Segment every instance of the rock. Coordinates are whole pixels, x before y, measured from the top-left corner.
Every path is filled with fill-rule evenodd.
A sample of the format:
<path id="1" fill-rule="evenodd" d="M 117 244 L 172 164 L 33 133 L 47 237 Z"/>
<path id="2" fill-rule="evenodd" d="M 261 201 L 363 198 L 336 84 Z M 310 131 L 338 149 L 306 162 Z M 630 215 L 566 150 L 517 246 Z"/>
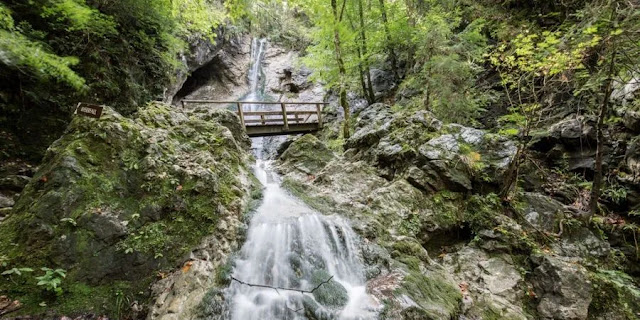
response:
<path id="1" fill-rule="evenodd" d="M 1 221 L 8 216 L 11 212 L 13 208 L 12 207 L 9 207 L 5 208 L 0 208 L 0 221 Z"/>
<path id="2" fill-rule="evenodd" d="M 352 135 L 345 143 L 345 148 L 357 148 L 369 147 L 375 144 L 390 131 L 390 121 L 392 120 L 390 106 L 380 103 L 375 104 L 371 105 L 358 114 L 357 118 L 356 127 Z"/>
<path id="3" fill-rule="evenodd" d="M 609 255 L 611 251 L 611 247 L 608 242 L 598 237 L 590 230 L 586 228 L 579 228 L 576 230 L 565 230 L 563 236 L 560 241 L 553 244 L 554 250 L 560 254 L 567 257 L 577 257 L 591 260 L 596 259 L 606 259 Z"/>
<path id="4" fill-rule="evenodd" d="M 564 211 L 564 205 L 558 201 L 539 193 L 526 192 L 523 196 L 523 200 L 526 204 L 524 211 L 524 216 L 527 221 L 541 230 L 550 233 L 559 233 L 560 221 L 565 218 Z"/>
<path id="5" fill-rule="evenodd" d="M 580 142 L 585 143 L 589 141 L 595 141 L 595 129 L 589 124 L 587 124 L 587 119 L 581 116 L 577 117 L 572 116 L 559 121 L 548 128 L 550 136 L 565 144 L 575 146 L 580 146 Z"/>
<path id="6" fill-rule="evenodd" d="M 15 201 L 10 197 L 0 194 L 0 209 L 5 208 L 12 207 L 15 203 Z"/>
<path id="7" fill-rule="evenodd" d="M 27 176 L 21 175 L 11 175 L 0 178 L 0 189 L 10 190 L 12 191 L 19 192 L 30 182 L 31 178 Z"/>
<path id="8" fill-rule="evenodd" d="M 377 100 L 386 94 L 392 89 L 396 87 L 396 83 L 395 82 L 393 73 L 388 71 L 374 68 L 370 68 L 370 72 L 374 94 Z"/>
<path id="9" fill-rule="evenodd" d="M 331 278 L 331 275 L 324 271 L 320 270 L 312 274 L 311 283 L 314 288 L 319 285 L 318 289 L 313 292 L 313 296 L 316 301 L 324 307 L 340 309 L 346 305 L 349 297 L 347 291 L 343 286 L 333 279 L 321 285 L 324 282 Z"/>
<path id="10" fill-rule="evenodd" d="M 68 305 L 82 304 L 86 309 L 113 311 L 112 297 L 104 298 L 105 286 L 122 291 L 123 295 L 140 301 L 154 299 L 148 295 L 148 286 L 156 280 L 160 271 L 172 270 L 194 255 L 200 260 L 217 261 L 204 272 L 185 273 L 184 282 L 198 284 L 205 283 L 187 275 L 214 278 L 212 269 L 236 247 L 243 212 L 247 209 L 252 189 L 257 188 L 246 163 L 249 158 L 247 138 L 234 114 L 228 111 L 189 113 L 153 102 L 129 119 L 106 107 L 100 119 L 75 117 L 64 135 L 50 146 L 37 172 L 18 197 L 10 215 L 0 225 L 0 247 L 4 254 L 10 255 L 13 263 L 23 266 L 41 265 L 41 261 L 48 261 L 46 267 L 67 269 L 65 291 L 68 296 L 51 303 L 51 310 L 59 310 Z M 185 318 L 187 309 L 176 306 L 190 306 L 190 300 L 182 300 L 161 312 L 173 312 L 178 318 Z M 12 292 L 13 283 L 1 282 L 0 292 Z M 213 233 L 216 243 L 202 248 L 203 241 Z M 42 288 L 26 286 L 19 289 L 39 294 Z M 176 290 L 183 287 L 176 281 L 172 286 Z M 189 295 L 180 293 L 182 299 L 189 299 Z M 190 287 L 185 292 L 198 292 Z M 97 297 L 87 302 L 86 296 Z M 191 270 L 199 270 L 197 264 Z"/>
<path id="11" fill-rule="evenodd" d="M 563 319 L 572 320 L 587 319 L 589 308 L 592 298 L 592 288 L 585 268 L 568 259 L 546 255 L 542 256 L 532 257 L 539 266 L 534 269 L 532 280 L 537 295 L 539 299 L 537 310 L 540 316 L 544 319 Z"/>
<path id="12" fill-rule="evenodd" d="M 404 319 L 450 319 L 458 314 L 462 297 L 461 293 L 454 283 L 439 272 L 428 271 L 425 275 L 411 270 L 408 275 L 403 279 L 401 287 L 397 291 L 396 296 L 401 294 L 402 314 Z"/>
<path id="13" fill-rule="evenodd" d="M 284 151 L 280 157 L 280 159 L 286 167 L 287 165 L 309 175 L 317 173 L 327 165 L 327 164 L 334 156 L 333 152 L 329 149 L 319 140 L 314 136 L 310 134 L 307 134 L 298 139 L 294 142 L 290 144 L 288 148 Z"/>
<path id="14" fill-rule="evenodd" d="M 623 119 L 623 123 L 627 129 L 628 129 L 635 133 L 640 133 L 640 112 L 631 110 L 628 110 L 624 112 Z"/>
<path id="15" fill-rule="evenodd" d="M 505 319 L 520 319 L 525 320 L 523 299 L 524 285 L 524 280 L 508 253 L 495 256 L 489 256 L 483 250 L 470 246 L 466 246 L 458 252 L 446 255 L 443 259 L 443 263 L 459 284 L 465 303 L 463 314 L 470 319 L 490 318 Z"/>

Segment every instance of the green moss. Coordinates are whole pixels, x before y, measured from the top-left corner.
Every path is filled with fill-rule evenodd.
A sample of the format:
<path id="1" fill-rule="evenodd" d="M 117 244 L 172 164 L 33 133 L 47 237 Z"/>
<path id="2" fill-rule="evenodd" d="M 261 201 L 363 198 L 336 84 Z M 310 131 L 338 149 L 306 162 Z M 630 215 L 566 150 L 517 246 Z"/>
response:
<path id="1" fill-rule="evenodd" d="M 427 315 L 434 319 L 445 319 L 452 318 L 459 313 L 459 306 L 462 296 L 458 288 L 451 284 L 443 277 L 436 273 L 432 272 L 427 275 L 422 274 L 416 271 L 410 271 L 403 281 L 402 286 L 398 289 L 398 293 L 406 294 L 414 300 Z"/>
<path id="2" fill-rule="evenodd" d="M 637 319 L 637 316 L 640 312 L 640 289 L 629 275 L 619 271 L 609 270 L 598 270 L 589 274 L 594 290 L 594 294 L 592 302 L 589 307 L 589 315 L 599 315 L 609 313 L 624 315 L 625 319 Z"/>
<path id="3" fill-rule="evenodd" d="M 134 120 L 124 118 L 107 108 L 101 120 L 75 118 L 66 134 L 52 146 L 34 180 L 25 188 L 13 214 L 0 225 L 0 249 L 6 257 L 7 267 L 59 267 L 69 270 L 63 286 L 64 295 L 46 302 L 51 310 L 70 314 L 74 311 L 108 310 L 111 317 L 120 318 L 122 301 L 146 291 L 157 271 L 174 268 L 206 236 L 214 232 L 222 214 L 241 214 L 245 209 L 242 199 L 247 197 L 241 178 L 248 170 L 245 165 L 246 154 L 216 121 L 187 120 L 173 115 L 168 107 L 154 104 L 140 111 Z M 41 289 L 31 282 L 17 283 L 0 281 L 0 291 L 22 302 L 28 312 L 37 314 L 43 299 Z M 252 178 L 254 198 L 259 196 L 258 182 Z M 118 269 L 123 264 L 127 264 L 125 271 Z M 139 301 L 145 297 L 135 297 Z"/>
<path id="4" fill-rule="evenodd" d="M 330 213 L 334 207 L 334 202 L 331 198 L 324 196 L 320 196 L 310 195 L 311 193 L 306 191 L 307 186 L 301 182 L 290 178 L 285 177 L 282 182 L 282 187 L 290 192 L 295 196 L 300 199 L 306 204 L 312 208 L 319 211 L 325 213 Z"/>
<path id="5" fill-rule="evenodd" d="M 392 249 L 396 252 L 398 252 L 398 256 L 404 255 L 407 256 L 414 257 L 418 259 L 423 261 L 427 261 L 428 259 L 427 255 L 426 255 L 425 251 L 419 243 L 411 241 L 400 241 L 393 243 Z"/>

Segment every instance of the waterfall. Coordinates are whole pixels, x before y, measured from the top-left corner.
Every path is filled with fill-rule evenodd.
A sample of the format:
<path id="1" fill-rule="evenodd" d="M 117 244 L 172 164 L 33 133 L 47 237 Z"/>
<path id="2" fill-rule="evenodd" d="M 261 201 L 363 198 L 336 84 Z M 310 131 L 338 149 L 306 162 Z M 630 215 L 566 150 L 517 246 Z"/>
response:
<path id="1" fill-rule="evenodd" d="M 359 252 L 358 238 L 347 220 L 337 215 L 329 216 L 322 215 L 309 207 L 282 188 L 280 178 L 272 169 L 272 162 L 261 157 L 263 145 L 262 138 L 254 138 L 252 142 L 256 155 L 255 174 L 264 187 L 263 200 L 250 222 L 246 241 L 234 262 L 232 277 L 249 284 L 310 291 L 324 281 L 332 279 L 312 294 L 287 290 L 250 286 L 233 280 L 226 292 L 230 313 L 227 318 L 234 320 L 269 319 L 342 319 L 346 320 L 375 319 L 376 314 L 372 307 L 370 298 L 366 293 L 364 269 Z M 247 97 L 257 97 L 259 78 L 266 40 L 254 40 L 252 51 L 253 60 L 249 78 L 252 90 Z"/>

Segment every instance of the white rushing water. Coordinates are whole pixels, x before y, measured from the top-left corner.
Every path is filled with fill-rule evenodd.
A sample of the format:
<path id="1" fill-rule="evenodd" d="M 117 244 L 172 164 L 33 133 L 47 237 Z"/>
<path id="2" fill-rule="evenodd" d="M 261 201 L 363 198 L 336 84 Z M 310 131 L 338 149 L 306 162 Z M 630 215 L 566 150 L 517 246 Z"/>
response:
<path id="1" fill-rule="evenodd" d="M 331 282 L 322 285 L 314 294 L 252 286 L 233 281 L 227 291 L 230 307 L 230 319 L 236 320 L 267 319 L 308 319 L 310 314 L 315 319 L 338 319 L 351 320 L 376 318 L 366 288 L 363 267 L 359 254 L 358 238 L 347 220 L 339 216 L 325 216 L 310 208 L 281 187 L 279 176 L 271 169 L 271 161 L 260 159 L 263 152 L 263 138 L 253 138 L 252 143 L 258 159 L 255 166 L 255 174 L 264 187 L 263 200 L 250 222 L 246 241 L 235 261 L 232 276 L 240 281 L 250 284 L 310 291 L 332 276 Z M 255 40 L 252 55 L 255 59 L 250 72 L 250 83 L 258 83 L 262 58 L 267 42 L 263 40 Z M 260 88 L 256 85 L 248 96 L 255 98 Z"/>

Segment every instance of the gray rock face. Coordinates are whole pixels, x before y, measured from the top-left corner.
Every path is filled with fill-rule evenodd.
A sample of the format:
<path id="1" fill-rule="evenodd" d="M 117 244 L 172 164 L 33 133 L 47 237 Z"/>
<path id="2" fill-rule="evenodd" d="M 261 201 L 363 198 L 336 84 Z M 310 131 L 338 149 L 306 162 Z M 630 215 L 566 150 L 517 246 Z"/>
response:
<path id="1" fill-rule="evenodd" d="M 527 204 L 527 206 L 524 210 L 525 219 L 530 223 L 540 229 L 550 233 L 555 233 L 559 232 L 559 225 L 561 220 L 565 217 L 564 212 L 564 205 L 558 201 L 539 193 L 530 193 L 528 192 L 524 194 L 524 200 Z"/>
<path id="2" fill-rule="evenodd" d="M 357 117 L 356 129 L 350 139 L 345 142 L 346 148 L 364 147 L 370 146 L 376 143 L 385 135 L 389 132 L 392 118 L 391 115 L 390 106 L 380 103 L 376 103 L 363 110 Z"/>
<path id="3" fill-rule="evenodd" d="M 555 251 L 567 257 L 574 257 L 591 260 L 596 259 L 605 259 L 611 253 L 611 247 L 609 243 L 596 236 L 592 231 L 586 228 L 580 228 L 580 229 L 566 233 L 559 242 L 555 243 L 553 247 Z"/>
<path id="4" fill-rule="evenodd" d="M 390 90 L 396 87 L 396 84 L 394 80 L 394 76 L 392 72 L 387 71 L 379 69 L 372 68 L 370 71 L 372 83 L 374 94 L 377 99 L 383 96 Z"/>
<path id="5" fill-rule="evenodd" d="M 296 169 L 305 174 L 311 175 L 316 173 L 325 167 L 330 160 L 334 157 L 333 152 L 329 149 L 313 135 L 307 134 L 298 139 L 294 142 L 290 144 L 288 148 L 283 152 L 280 158 L 284 163 Z"/>
<path id="6" fill-rule="evenodd" d="M 0 194 L 0 209 L 5 208 L 11 207 L 15 204 L 14 200 L 10 197 Z"/>
<path id="7" fill-rule="evenodd" d="M 374 165 L 385 178 L 392 179 L 397 176 L 406 176 L 408 181 L 420 189 L 426 191 L 436 191 L 448 188 L 455 191 L 471 190 L 474 181 L 485 182 L 492 179 L 498 181 L 517 150 L 514 143 L 502 137 L 487 134 L 481 130 L 454 124 L 444 125 L 430 113 L 422 110 L 405 114 L 391 112 L 391 108 L 379 102 L 364 109 L 358 114 L 354 132 L 351 138 L 345 143 L 345 147 L 358 159 L 363 159 Z"/>
<path id="8" fill-rule="evenodd" d="M 560 144 L 569 150 L 585 150 L 589 143 L 595 142 L 595 130 L 592 120 L 583 116 L 570 116 L 550 126 L 547 132 L 541 135 L 546 144 L 552 145 L 556 144 Z"/>
<path id="9" fill-rule="evenodd" d="M 570 260 L 564 258 L 545 255 L 547 256 L 535 257 L 539 265 L 533 272 L 533 282 L 536 293 L 540 300 L 536 310 L 543 319 L 566 320 L 578 320 L 587 319 L 589 306 L 592 299 L 592 287 L 587 275 L 586 269 Z"/>
<path id="10" fill-rule="evenodd" d="M 624 113 L 623 118 L 623 122 L 626 128 L 630 130 L 635 133 L 640 133 L 640 112 L 631 110 L 626 110 Z"/>
<path id="11" fill-rule="evenodd" d="M 523 304 L 517 302 L 522 301 L 525 286 L 523 277 L 515 267 L 513 262 L 508 254 L 503 254 L 491 257 L 482 250 L 471 246 L 466 246 L 456 253 L 446 255 L 443 259 L 443 263 L 459 284 L 463 295 L 463 315 L 471 319 L 480 319 L 492 315 L 500 319 L 520 319 L 525 320 Z"/>
<path id="12" fill-rule="evenodd" d="M 193 39 L 188 39 L 190 46 L 190 51 L 181 53 L 180 59 L 186 70 L 177 74 L 174 83 L 169 86 L 165 91 L 163 102 L 168 103 L 172 102 L 176 94 L 182 87 L 190 73 L 205 65 L 215 58 L 221 48 L 227 44 L 222 40 L 217 41 L 214 43 L 207 39 L 201 38 L 195 38 Z M 218 28 L 216 39 L 223 39 L 224 28 Z"/>
<path id="13" fill-rule="evenodd" d="M 4 177 L 0 178 L 0 189 L 4 189 L 19 192 L 28 184 L 31 179 L 30 177 L 22 175 L 9 175 Z"/>

